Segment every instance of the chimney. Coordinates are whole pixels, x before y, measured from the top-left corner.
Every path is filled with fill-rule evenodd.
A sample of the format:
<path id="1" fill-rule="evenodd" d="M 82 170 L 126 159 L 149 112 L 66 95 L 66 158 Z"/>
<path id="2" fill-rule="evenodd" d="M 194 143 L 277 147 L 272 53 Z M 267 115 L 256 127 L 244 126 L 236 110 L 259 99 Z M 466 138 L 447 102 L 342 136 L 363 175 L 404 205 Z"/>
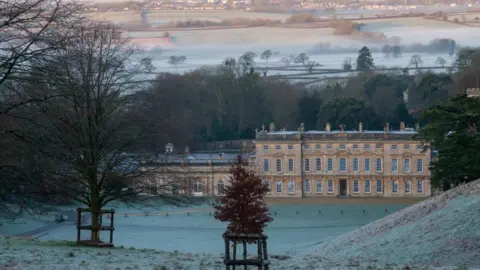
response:
<path id="1" fill-rule="evenodd" d="M 223 157 L 223 153 L 219 153 L 218 156 L 221 161 Z"/>
<path id="2" fill-rule="evenodd" d="M 419 123 L 416 123 L 415 128 L 416 131 L 419 131 L 420 130 L 420 126 Z"/>
<path id="3" fill-rule="evenodd" d="M 270 123 L 269 132 L 274 132 L 275 130 L 275 124 L 274 123 Z"/>
<path id="4" fill-rule="evenodd" d="M 390 130 L 390 126 L 388 122 L 386 124 L 386 131 L 389 132 Z"/>
<path id="5" fill-rule="evenodd" d="M 405 124 L 402 120 L 402 122 L 400 122 L 400 130 L 403 131 L 405 130 Z"/>
<path id="6" fill-rule="evenodd" d="M 340 128 L 341 132 L 342 132 L 346 131 L 344 130 L 345 126 L 344 124 L 340 124 Z"/>
<path id="7" fill-rule="evenodd" d="M 327 132 L 330 132 L 331 131 L 331 127 L 330 123 L 327 122 L 326 124 L 326 128 L 325 128 Z"/>
<path id="8" fill-rule="evenodd" d="M 359 132 L 363 132 L 363 124 L 361 121 L 359 124 Z"/>
<path id="9" fill-rule="evenodd" d="M 265 125 L 263 123 L 262 125 L 262 131 L 266 130 L 265 129 Z"/>
<path id="10" fill-rule="evenodd" d="M 258 134 L 259 131 L 258 128 L 255 128 L 255 134 Z"/>
<path id="11" fill-rule="evenodd" d="M 185 146 L 185 154 L 189 154 L 189 146 Z"/>
<path id="12" fill-rule="evenodd" d="M 301 122 L 300 127 L 301 132 L 304 132 L 304 123 L 302 123 Z"/>

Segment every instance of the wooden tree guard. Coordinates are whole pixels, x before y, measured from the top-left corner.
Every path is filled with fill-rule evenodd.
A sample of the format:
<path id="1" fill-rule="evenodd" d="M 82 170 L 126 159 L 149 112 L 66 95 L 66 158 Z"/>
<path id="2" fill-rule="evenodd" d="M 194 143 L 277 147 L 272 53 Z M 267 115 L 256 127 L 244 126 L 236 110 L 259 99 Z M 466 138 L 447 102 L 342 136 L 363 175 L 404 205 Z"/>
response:
<path id="1" fill-rule="evenodd" d="M 113 241 L 114 221 L 114 215 L 115 211 L 114 209 L 106 210 L 101 210 L 97 212 L 93 212 L 92 210 L 84 208 L 77 208 L 77 245 L 91 246 L 100 247 L 113 247 Z M 81 230 L 87 230 L 91 232 L 94 231 L 98 232 L 99 231 L 110 231 L 109 243 L 103 242 L 99 239 L 98 241 L 86 240 L 81 240 Z M 81 218 L 82 220 L 82 212 L 88 212 L 93 214 L 95 213 L 99 213 L 99 227 L 94 229 L 92 224 L 88 225 L 82 225 Z M 103 214 L 110 214 L 110 225 L 108 226 L 102 225 L 102 218 Z"/>
<path id="2" fill-rule="evenodd" d="M 268 237 L 264 235 L 255 234 L 230 234 L 226 231 L 223 235 L 225 242 L 225 257 L 224 262 L 227 270 L 235 270 L 237 266 L 244 266 L 244 270 L 248 270 L 248 266 L 257 266 L 259 270 L 269 270 L 269 263 L 267 249 L 267 243 L 266 241 Z M 257 257 L 252 259 L 247 259 L 247 243 L 253 243 L 257 245 Z M 236 259 L 237 244 L 242 243 L 243 249 L 243 259 Z M 230 249 L 230 245 L 233 244 L 233 255 L 231 258 Z"/>

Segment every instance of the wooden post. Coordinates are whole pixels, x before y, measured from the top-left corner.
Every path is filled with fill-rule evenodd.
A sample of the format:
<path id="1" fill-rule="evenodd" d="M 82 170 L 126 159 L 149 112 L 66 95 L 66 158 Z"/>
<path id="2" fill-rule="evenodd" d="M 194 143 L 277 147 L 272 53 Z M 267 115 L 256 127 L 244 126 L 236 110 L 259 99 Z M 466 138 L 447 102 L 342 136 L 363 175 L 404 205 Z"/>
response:
<path id="1" fill-rule="evenodd" d="M 77 208 L 77 244 L 81 239 L 81 228 L 80 230 L 81 222 L 81 208 Z"/>
<path id="2" fill-rule="evenodd" d="M 259 239 L 257 241 L 257 256 L 260 260 L 262 263 L 264 259 L 262 253 L 262 241 L 263 240 Z M 258 270 L 262 270 L 263 267 L 260 264 L 258 267 Z"/>
<path id="3" fill-rule="evenodd" d="M 113 237 L 114 221 L 114 216 L 115 210 L 113 209 L 111 209 L 112 212 L 110 214 L 110 224 L 111 228 L 110 233 L 110 243 L 113 244 Z"/>
<path id="4" fill-rule="evenodd" d="M 268 255 L 267 248 L 266 237 L 264 237 L 261 239 L 263 247 L 263 251 L 264 259 L 267 260 L 268 260 Z M 265 270 L 269 270 L 269 265 L 265 265 Z"/>
<path id="5" fill-rule="evenodd" d="M 236 260 L 237 244 L 237 243 L 234 239 L 233 244 L 233 260 Z M 236 270 L 236 266 L 234 265 L 232 266 L 233 270 Z"/>
<path id="6" fill-rule="evenodd" d="M 243 259 L 246 260 L 247 258 L 247 245 L 245 239 L 243 242 L 242 240 L 243 248 Z M 244 270 L 247 270 L 248 269 L 247 265 L 244 265 Z"/>

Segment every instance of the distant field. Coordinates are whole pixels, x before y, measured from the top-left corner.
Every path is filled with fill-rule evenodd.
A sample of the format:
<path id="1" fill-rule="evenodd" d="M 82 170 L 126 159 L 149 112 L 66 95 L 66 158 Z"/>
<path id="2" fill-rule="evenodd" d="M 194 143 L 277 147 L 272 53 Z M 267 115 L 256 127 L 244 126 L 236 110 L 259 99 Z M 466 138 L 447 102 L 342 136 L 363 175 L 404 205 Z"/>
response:
<path id="1" fill-rule="evenodd" d="M 148 16 L 152 23 L 158 23 L 167 22 L 173 20 L 186 20 L 190 19 L 195 20 L 204 20 L 219 21 L 228 18 L 243 18 L 260 19 L 258 18 L 277 20 L 284 20 L 291 16 L 288 14 L 281 14 L 263 13 L 240 11 L 225 10 L 199 11 L 168 11 L 152 10 Z M 140 20 L 140 13 L 137 11 L 126 11 L 122 12 L 113 12 L 91 13 L 88 15 L 95 19 L 105 20 L 109 20 L 117 22 L 128 22 Z"/>

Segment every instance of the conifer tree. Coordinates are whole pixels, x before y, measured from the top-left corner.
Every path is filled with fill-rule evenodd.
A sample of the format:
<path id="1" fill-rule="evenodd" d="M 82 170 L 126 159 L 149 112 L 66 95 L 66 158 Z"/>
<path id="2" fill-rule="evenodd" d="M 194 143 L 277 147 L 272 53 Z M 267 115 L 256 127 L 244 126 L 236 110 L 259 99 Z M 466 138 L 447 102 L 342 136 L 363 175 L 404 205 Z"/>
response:
<path id="1" fill-rule="evenodd" d="M 360 49 L 357 59 L 357 70 L 360 71 L 367 71 L 375 68 L 374 61 L 374 60 L 368 47 L 365 46 Z"/>

